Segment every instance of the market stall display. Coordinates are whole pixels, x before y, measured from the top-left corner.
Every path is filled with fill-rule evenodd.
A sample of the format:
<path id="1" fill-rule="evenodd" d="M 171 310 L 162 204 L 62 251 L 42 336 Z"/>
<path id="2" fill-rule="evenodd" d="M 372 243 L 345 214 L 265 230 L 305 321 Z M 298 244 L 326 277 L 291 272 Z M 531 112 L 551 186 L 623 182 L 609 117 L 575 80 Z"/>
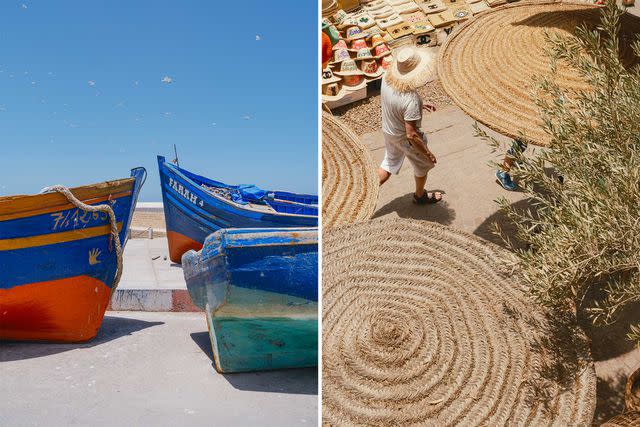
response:
<path id="1" fill-rule="evenodd" d="M 394 218 L 390 220 L 374 220 L 325 230 L 323 237 L 323 382 L 323 422 L 329 425 L 590 425 L 594 414 L 596 399 L 596 378 L 587 338 L 576 325 L 552 323 L 547 312 L 533 300 L 519 284 L 517 274 L 501 261 L 504 250 L 466 233 L 430 222 Z"/>
<path id="2" fill-rule="evenodd" d="M 331 0 L 323 0 L 322 29 L 330 38 L 333 44 L 334 57 L 330 64 L 338 76 L 342 62 L 348 59 L 355 59 L 358 67 L 363 73 L 365 86 L 381 78 L 392 58 L 382 59 L 401 47 L 414 44 L 420 47 L 436 46 L 453 27 L 473 15 L 469 6 L 465 3 L 450 2 L 445 5 L 442 0 L 431 0 L 427 2 L 418 2 L 406 0 L 360 0 L 360 7 L 350 9 L 351 13 L 339 8 L 345 6 L 344 2 Z M 322 101 L 331 109 L 369 96 L 367 90 L 362 88 L 359 79 L 350 76 L 351 83 L 340 82 L 345 91 L 337 91 L 340 95 L 326 95 L 328 87 L 323 85 L 323 94 Z M 363 49 L 369 49 L 371 58 Z M 438 37 L 438 33 L 444 34 Z"/>
<path id="3" fill-rule="evenodd" d="M 337 16 L 342 19 L 336 23 L 323 22 L 323 27 L 328 31 L 336 32 L 340 35 L 332 47 L 333 57 L 329 62 L 329 67 L 332 71 L 332 79 L 339 79 L 339 81 L 327 81 L 326 74 L 327 68 L 323 69 L 323 82 L 322 101 L 332 108 L 339 105 L 367 97 L 367 84 L 381 78 L 384 72 L 387 61 L 383 64 L 382 57 L 392 54 L 385 39 L 385 34 L 381 33 L 379 28 L 368 27 L 370 30 L 351 23 L 345 24 L 348 19 L 346 14 L 338 12 Z"/>

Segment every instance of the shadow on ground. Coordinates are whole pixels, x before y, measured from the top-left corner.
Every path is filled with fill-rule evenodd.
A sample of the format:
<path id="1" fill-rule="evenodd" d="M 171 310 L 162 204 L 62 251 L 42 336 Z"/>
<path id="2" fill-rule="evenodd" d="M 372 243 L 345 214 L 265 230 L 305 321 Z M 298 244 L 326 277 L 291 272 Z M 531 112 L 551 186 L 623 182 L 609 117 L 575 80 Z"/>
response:
<path id="1" fill-rule="evenodd" d="M 413 203 L 413 193 L 408 193 L 392 200 L 374 213 L 373 218 L 378 218 L 391 213 L 396 212 L 399 217 L 404 218 L 408 218 L 431 221 L 446 225 L 450 225 L 454 220 L 456 215 L 454 210 L 449 207 L 446 200 L 433 204 L 421 205 L 417 205 Z M 441 190 L 430 190 L 428 191 L 443 191 Z M 446 198 L 446 194 L 442 197 Z"/>
<path id="2" fill-rule="evenodd" d="M 591 350 L 594 361 L 601 362 L 616 358 L 631 352 L 640 350 L 636 349 L 633 342 L 626 338 L 630 324 L 640 324 L 640 303 L 635 303 L 627 306 L 620 314 L 616 323 L 604 326 L 594 326 L 586 316 L 582 315 L 579 321 L 583 329 L 591 341 Z M 594 420 L 599 424 L 614 416 L 623 412 L 624 408 L 624 390 L 627 378 L 634 370 L 620 362 L 618 372 L 608 372 L 606 378 L 599 374 L 597 386 L 597 401 L 596 412 Z"/>
<path id="3" fill-rule="evenodd" d="M 36 342 L 27 342 L 5 341 L 0 344 L 0 362 L 4 362 L 29 359 L 48 356 L 76 349 L 91 348 L 99 345 L 150 327 L 164 324 L 164 322 L 151 322 L 129 318 L 105 316 L 100 329 L 96 337 L 91 341 L 84 343 L 58 343 Z"/>
<path id="4" fill-rule="evenodd" d="M 318 372 L 317 368 L 304 368 L 300 369 L 291 369 L 270 371 L 228 374 L 221 374 L 235 389 L 246 391 L 271 392 L 293 394 L 301 394 L 314 395 L 318 394 Z M 191 333 L 191 338 L 209 358 L 213 364 L 213 354 L 208 332 L 199 332 L 197 333 Z M 213 375 L 219 375 L 215 371 Z"/>
<path id="5" fill-rule="evenodd" d="M 589 339 L 592 358 L 596 363 L 600 362 L 598 371 L 594 425 L 598 425 L 624 411 L 624 389 L 628 375 L 632 372 L 631 368 L 621 360 L 613 360 L 629 353 L 640 350 L 636 349 L 633 343 L 626 338 L 630 324 L 640 324 L 640 303 L 636 303 L 625 308 L 618 317 L 617 322 L 604 326 L 594 326 L 588 318 L 580 310 L 579 324 Z M 515 228 L 503 212 L 498 211 L 486 219 L 473 233 L 478 236 L 503 247 L 508 247 L 500 236 L 493 233 L 493 224 L 497 223 L 506 235 L 513 236 Z M 519 211 L 532 208 L 531 199 L 525 199 L 510 205 Z M 590 294 L 585 300 L 589 304 L 595 299 L 603 298 L 603 295 Z M 556 357 L 559 365 L 563 365 L 567 361 L 560 357 Z M 516 247 L 523 248 L 524 244 L 516 242 Z"/>
<path id="6" fill-rule="evenodd" d="M 516 229 L 514 225 L 500 209 L 487 218 L 474 230 L 473 234 L 484 239 L 505 248 L 509 247 L 502 238 L 502 237 L 494 233 L 494 225 L 497 224 L 501 229 L 504 235 L 510 237 L 516 248 L 524 248 L 525 246 L 522 242 L 518 242 L 514 237 Z M 518 211 L 521 211 L 532 208 L 531 199 L 525 199 L 514 203 L 511 206 Z"/>
<path id="7" fill-rule="evenodd" d="M 634 303 L 624 308 L 621 312 L 616 322 L 610 325 L 602 326 L 594 326 L 586 316 L 582 316 L 579 320 L 580 324 L 585 331 L 587 335 L 591 340 L 592 355 L 595 361 L 602 361 L 614 358 L 634 350 L 635 348 L 634 342 L 627 339 L 626 336 L 629 331 L 629 325 L 640 324 L 640 303 Z"/>
<path id="8" fill-rule="evenodd" d="M 599 425 L 613 417 L 624 412 L 624 390 L 626 382 L 626 375 L 621 372 L 614 377 L 605 379 L 598 377 L 596 395 L 597 395 L 596 408 L 593 425 Z"/>

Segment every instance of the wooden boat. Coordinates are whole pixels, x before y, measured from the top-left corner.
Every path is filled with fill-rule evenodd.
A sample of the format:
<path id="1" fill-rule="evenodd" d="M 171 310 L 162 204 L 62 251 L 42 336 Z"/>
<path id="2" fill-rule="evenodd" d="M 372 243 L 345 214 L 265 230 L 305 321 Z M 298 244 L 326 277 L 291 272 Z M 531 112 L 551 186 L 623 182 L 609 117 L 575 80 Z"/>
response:
<path id="1" fill-rule="evenodd" d="M 318 228 L 272 228 L 268 229 L 224 229 L 210 235 L 200 252 L 190 251 L 183 256 L 183 270 L 192 301 L 205 310 L 216 370 L 223 373 L 317 366 L 318 304 Z"/>
<path id="2" fill-rule="evenodd" d="M 40 340 L 66 342 L 80 342 L 90 340 L 97 334 L 110 298 L 117 267 L 117 259 L 112 239 L 109 215 L 84 211 L 71 204 L 66 196 L 55 191 L 40 194 L 0 197 L 0 340 Z M 71 193 L 83 203 L 91 205 L 110 204 L 115 214 L 123 249 L 139 192 L 146 176 L 145 168 L 132 169 L 130 178 L 69 189 Z"/>
<path id="3" fill-rule="evenodd" d="M 306 227 L 317 226 L 318 204 L 318 197 L 314 195 L 298 194 L 280 191 L 263 191 L 252 185 L 244 185 L 232 186 L 197 175 L 165 161 L 164 157 L 158 155 L 158 161 L 170 258 L 174 263 L 180 263 L 182 255 L 189 250 L 200 250 L 208 235 L 222 228 Z"/>

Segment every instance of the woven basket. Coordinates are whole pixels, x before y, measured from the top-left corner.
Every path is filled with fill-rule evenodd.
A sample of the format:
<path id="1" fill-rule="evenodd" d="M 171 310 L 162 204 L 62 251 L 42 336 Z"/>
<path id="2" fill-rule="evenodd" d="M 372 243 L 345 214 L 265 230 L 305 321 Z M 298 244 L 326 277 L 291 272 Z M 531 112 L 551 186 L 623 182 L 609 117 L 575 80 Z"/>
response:
<path id="1" fill-rule="evenodd" d="M 640 366 L 635 369 L 629 377 L 626 384 L 625 391 L 625 406 L 627 411 L 635 411 L 640 412 Z"/>
<path id="2" fill-rule="evenodd" d="M 522 132 L 533 144 L 548 145 L 550 138 L 543 130 L 539 110 L 533 100 L 535 79 L 550 75 L 550 60 L 544 50 L 549 46 L 545 38 L 545 32 L 554 35 L 568 36 L 573 34 L 577 25 L 584 23 L 592 27 L 599 22 L 600 12 L 596 6 L 579 3 L 545 1 L 541 2 L 521 2 L 502 6 L 480 14 L 465 23 L 447 39 L 441 50 L 438 66 L 438 73 L 445 90 L 457 105 L 472 117 L 498 132 L 511 137 L 519 137 Z M 583 78 L 561 61 L 552 79 L 565 90 L 589 90 Z M 623 51 L 624 61 L 629 64 L 637 62 L 628 46 L 633 34 L 640 32 L 640 20 L 627 14 L 622 21 Z"/>
<path id="3" fill-rule="evenodd" d="M 622 414 L 618 415 L 612 418 L 599 427 L 640 427 L 640 412 L 629 412 Z"/>
<path id="4" fill-rule="evenodd" d="M 500 260 L 507 252 L 472 236 L 434 223 L 397 219 L 371 221 L 327 230 L 323 239 L 323 424 L 328 425 L 396 426 L 415 425 L 447 426 L 452 425 L 590 425 L 594 416 L 596 377 L 586 338 L 577 326 L 552 325 L 546 312 L 530 300 L 518 284 L 518 280 Z"/>
<path id="5" fill-rule="evenodd" d="M 353 131 L 342 122 L 328 113 L 323 112 L 322 121 L 322 216 L 323 227 L 327 229 L 336 225 L 352 223 L 369 219 L 375 211 L 378 197 L 379 185 L 375 167 L 369 151 L 360 141 Z"/>

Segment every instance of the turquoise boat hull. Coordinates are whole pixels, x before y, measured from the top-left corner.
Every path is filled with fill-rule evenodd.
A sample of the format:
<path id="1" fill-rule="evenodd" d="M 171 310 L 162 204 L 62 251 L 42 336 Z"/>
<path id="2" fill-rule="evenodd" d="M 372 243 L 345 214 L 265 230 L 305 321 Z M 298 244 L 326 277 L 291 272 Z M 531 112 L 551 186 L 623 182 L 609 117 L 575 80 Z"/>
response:
<path id="1" fill-rule="evenodd" d="M 224 229 L 210 235 L 200 252 L 190 251 L 181 258 L 186 281 L 193 302 L 205 311 L 217 372 L 226 373 L 318 366 L 318 275 L 317 228 L 270 228 L 266 229 Z"/>

